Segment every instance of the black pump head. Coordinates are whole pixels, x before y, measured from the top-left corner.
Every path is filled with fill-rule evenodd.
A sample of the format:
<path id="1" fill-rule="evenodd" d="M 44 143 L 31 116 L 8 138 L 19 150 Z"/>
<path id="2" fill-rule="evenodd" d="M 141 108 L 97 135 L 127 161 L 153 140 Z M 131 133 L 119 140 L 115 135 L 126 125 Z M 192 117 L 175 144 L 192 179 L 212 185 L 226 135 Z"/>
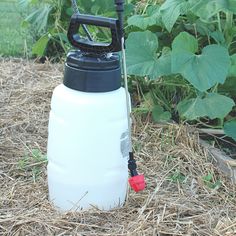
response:
<path id="1" fill-rule="evenodd" d="M 103 54 L 111 52 L 117 52 L 122 50 L 121 40 L 123 36 L 123 30 L 124 26 L 123 19 L 124 6 L 125 0 L 115 0 L 116 9 L 118 16 L 118 21 L 117 19 L 87 15 L 81 14 L 77 12 L 72 16 L 68 32 L 68 38 L 71 44 L 76 48 L 80 49 L 82 52 L 94 54 Z M 90 25 L 109 28 L 111 31 L 111 37 L 112 35 L 111 43 L 100 43 L 92 41 L 91 37 L 85 25 Z M 83 38 L 77 33 L 81 25 L 87 34 L 88 39 Z"/>
<path id="2" fill-rule="evenodd" d="M 85 55 L 80 50 L 75 50 L 69 52 L 67 56 L 67 60 L 65 64 L 64 81 L 64 85 L 69 88 L 75 90 L 85 92 L 108 92 L 116 90 L 121 87 L 121 76 L 120 59 L 117 54 L 101 55 L 100 57 L 96 56 Z"/>
<path id="3" fill-rule="evenodd" d="M 117 52 L 121 50 L 121 42 L 118 28 L 119 26 L 118 22 L 119 23 L 117 19 L 108 18 L 104 17 L 98 17 L 90 15 L 78 14 L 74 14 L 71 19 L 71 20 L 68 32 L 68 38 L 70 42 L 74 47 L 79 49 L 83 52 L 98 54 L 102 54 L 112 52 Z M 77 33 L 81 25 L 91 25 L 103 27 L 110 28 L 111 32 L 112 39 L 111 43 L 100 43 L 92 41 L 88 39 L 83 38 Z"/>

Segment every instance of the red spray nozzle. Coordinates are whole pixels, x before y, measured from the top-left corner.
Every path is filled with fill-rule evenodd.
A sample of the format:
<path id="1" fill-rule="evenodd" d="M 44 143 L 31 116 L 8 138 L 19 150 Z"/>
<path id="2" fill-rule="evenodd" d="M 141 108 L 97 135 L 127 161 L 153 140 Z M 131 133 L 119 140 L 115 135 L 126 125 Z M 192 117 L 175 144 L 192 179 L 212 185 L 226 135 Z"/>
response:
<path id="1" fill-rule="evenodd" d="M 132 189 L 136 192 L 138 192 L 144 190 L 146 185 L 144 175 L 138 175 L 134 176 L 129 179 L 129 183 Z"/>

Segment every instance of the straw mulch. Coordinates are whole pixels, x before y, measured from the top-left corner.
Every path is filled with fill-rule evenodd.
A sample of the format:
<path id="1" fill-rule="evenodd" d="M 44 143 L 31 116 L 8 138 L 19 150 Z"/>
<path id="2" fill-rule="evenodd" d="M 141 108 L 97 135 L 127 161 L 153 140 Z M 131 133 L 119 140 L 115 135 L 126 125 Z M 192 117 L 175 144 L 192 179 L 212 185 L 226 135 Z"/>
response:
<path id="1" fill-rule="evenodd" d="M 104 212 L 94 209 L 88 212 L 59 214 L 48 201 L 48 195 L 46 175 L 46 163 L 43 157 L 46 152 L 48 114 L 50 107 L 50 100 L 53 88 L 61 82 L 63 66 L 47 63 L 43 65 L 19 60 L 15 61 L 2 59 L 0 65 L 0 235 L 123 235 L 205 235 L 236 235 L 236 211 L 235 188 L 228 180 L 224 178 L 212 164 L 204 151 L 199 147 L 197 136 L 194 138 L 189 136 L 184 127 L 172 125 L 166 126 L 159 126 L 146 122 L 141 123 L 138 118 L 134 119 L 134 144 L 140 172 L 145 174 L 147 182 L 147 187 L 145 191 L 138 193 L 129 190 L 128 198 L 123 208 L 108 212 Z"/>

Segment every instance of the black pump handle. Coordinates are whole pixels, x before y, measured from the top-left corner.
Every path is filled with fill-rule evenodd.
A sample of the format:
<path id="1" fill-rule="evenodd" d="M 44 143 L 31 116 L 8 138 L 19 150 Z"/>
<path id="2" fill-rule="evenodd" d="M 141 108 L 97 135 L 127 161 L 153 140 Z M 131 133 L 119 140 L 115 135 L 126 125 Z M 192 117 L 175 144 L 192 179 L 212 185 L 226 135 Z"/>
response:
<path id="1" fill-rule="evenodd" d="M 116 19 L 103 17 L 99 17 L 90 15 L 78 14 L 74 14 L 71 19 L 69 28 L 68 33 L 68 38 L 71 44 L 75 47 L 80 49 L 81 51 L 91 53 L 99 54 L 113 52 L 117 52 L 121 50 L 121 45 L 119 25 L 119 21 Z M 90 25 L 109 28 L 111 31 L 112 40 L 111 43 L 101 43 L 92 41 L 88 39 L 82 38 L 78 33 L 78 31 L 81 25 Z"/>

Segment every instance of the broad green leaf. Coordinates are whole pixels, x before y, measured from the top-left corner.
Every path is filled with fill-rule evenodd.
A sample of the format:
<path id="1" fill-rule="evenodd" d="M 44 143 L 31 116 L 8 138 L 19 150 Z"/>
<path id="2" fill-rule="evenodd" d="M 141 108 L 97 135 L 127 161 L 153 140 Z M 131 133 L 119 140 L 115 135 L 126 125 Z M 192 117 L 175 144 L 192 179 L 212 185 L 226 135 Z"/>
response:
<path id="1" fill-rule="evenodd" d="M 182 101 L 178 104 L 177 109 L 181 116 L 182 117 L 184 117 L 189 120 L 193 120 L 202 117 L 208 117 L 211 119 L 219 118 L 223 119 L 232 109 L 235 104 L 233 100 L 225 96 L 218 94 L 214 93 L 210 93 L 204 98 L 203 99 L 199 97 L 187 100 Z"/>
<path id="2" fill-rule="evenodd" d="M 134 10 L 135 7 L 134 4 L 130 3 L 126 4 L 125 5 L 124 16 L 126 17 L 131 15 L 131 14 Z"/>
<path id="3" fill-rule="evenodd" d="M 162 18 L 163 23 L 168 31 L 170 32 L 172 29 L 179 16 L 184 14 L 188 11 L 189 7 L 189 3 L 185 0 L 166 0 L 162 5 L 160 9 L 160 11 Z"/>
<path id="4" fill-rule="evenodd" d="M 163 52 L 159 58 L 157 54 L 158 46 L 158 41 L 157 36 L 153 33 L 149 31 L 143 32 L 136 32 L 130 33 L 128 38 L 126 42 L 127 54 L 127 65 L 128 73 L 133 75 L 144 76 L 148 76 L 152 78 L 157 78 L 163 75 L 167 75 L 171 73 L 171 61 L 170 52 L 168 51 Z"/>
<path id="5" fill-rule="evenodd" d="M 147 29 L 150 26 L 157 25 L 155 24 L 160 24 L 160 19 L 159 6 L 151 6 L 147 9 L 147 13 L 144 15 L 135 15 L 129 18 L 128 21 L 128 25 L 136 26 L 137 27 L 143 30 Z"/>
<path id="6" fill-rule="evenodd" d="M 158 70 L 156 67 L 156 73 L 155 73 L 152 75 L 150 75 L 151 80 L 152 79 L 157 79 L 155 78 L 161 76 L 166 75 L 170 75 L 171 73 L 171 52 L 170 48 L 164 47 L 162 49 L 161 56 L 157 58 L 156 63 L 157 68 L 158 66 Z"/>
<path id="7" fill-rule="evenodd" d="M 211 18 L 223 9 L 222 8 L 219 4 L 217 4 L 215 0 L 202 0 L 198 1 L 194 0 L 190 0 L 191 4 L 191 10 L 195 15 L 199 16 L 202 21 L 206 22 L 210 22 L 214 19 Z"/>
<path id="8" fill-rule="evenodd" d="M 173 42 L 172 47 L 175 52 L 181 51 L 185 51 L 195 53 L 198 51 L 198 42 L 196 38 L 186 32 L 182 32 L 175 38 Z"/>
<path id="9" fill-rule="evenodd" d="M 236 77 L 236 54 L 233 54 L 230 58 L 231 62 L 230 69 L 229 67 L 229 72 L 228 76 L 232 76 Z M 236 88 L 236 83 L 235 86 Z"/>
<path id="10" fill-rule="evenodd" d="M 50 39 L 48 36 L 48 34 L 47 34 L 43 36 L 34 44 L 34 45 L 32 49 L 32 53 L 37 55 L 38 56 L 43 56 L 46 49 L 48 43 Z"/>
<path id="11" fill-rule="evenodd" d="M 193 53 L 193 49 L 197 46 L 193 46 L 193 41 L 191 45 L 189 42 L 190 40 L 185 44 L 188 46 L 184 46 L 184 42 L 182 42 L 183 47 L 180 47 L 181 43 L 175 43 L 181 40 L 181 36 L 184 34 L 182 33 L 176 37 L 172 45 L 172 55 L 171 59 L 172 71 L 174 73 L 179 73 L 191 83 L 196 88 L 200 91 L 206 91 L 213 86 L 218 83 L 222 84 L 225 82 L 228 72 L 230 64 L 230 58 L 227 49 L 219 45 L 210 45 L 203 48 L 201 55 L 197 55 Z"/>
<path id="12" fill-rule="evenodd" d="M 146 32 L 136 32 L 130 33 L 128 38 L 126 42 L 127 52 L 127 60 L 128 72 L 131 74 L 143 76 L 152 74 L 155 69 L 155 62 L 156 52 L 158 48 L 158 40 L 155 34 L 154 34 L 149 31 L 144 31 Z"/>
<path id="13" fill-rule="evenodd" d="M 235 15 L 236 13 L 236 1 L 234 0 L 230 0 L 226 1 L 226 0 L 224 2 L 224 10 L 227 10 L 233 12 Z"/>
<path id="14" fill-rule="evenodd" d="M 152 117 L 155 122 L 159 122 L 168 121 L 171 119 L 171 113 L 167 111 L 164 111 L 162 107 L 158 105 L 154 106 L 154 107 L 152 111 Z"/>
<path id="15" fill-rule="evenodd" d="M 224 45 L 225 44 L 225 40 L 224 35 L 222 32 L 218 31 L 213 31 L 215 32 L 210 32 L 210 35 L 216 42 L 217 43 L 221 45 Z"/>
<path id="16" fill-rule="evenodd" d="M 113 9 L 113 7 L 110 1 L 104 0 L 96 0 L 90 1 L 86 0 L 86 3 L 86 4 L 82 6 L 84 6 L 88 5 L 88 9 L 84 11 L 87 13 L 90 11 L 94 14 L 99 14 L 105 16 L 112 16 L 114 14 Z M 88 1 L 89 4 L 87 4 Z M 80 4 L 79 6 L 81 6 Z M 83 1 L 84 2 L 85 0 Z"/>
<path id="17" fill-rule="evenodd" d="M 224 131 L 226 135 L 232 138 L 236 141 L 236 119 L 234 120 L 229 121 L 224 124 Z"/>
<path id="18" fill-rule="evenodd" d="M 207 21 L 209 22 L 214 15 L 221 11 L 230 12 L 236 13 L 236 1 L 234 0 L 197 0 L 199 1 L 194 0 L 190 0 L 191 10 L 193 13 L 200 17 L 203 21 Z"/>

